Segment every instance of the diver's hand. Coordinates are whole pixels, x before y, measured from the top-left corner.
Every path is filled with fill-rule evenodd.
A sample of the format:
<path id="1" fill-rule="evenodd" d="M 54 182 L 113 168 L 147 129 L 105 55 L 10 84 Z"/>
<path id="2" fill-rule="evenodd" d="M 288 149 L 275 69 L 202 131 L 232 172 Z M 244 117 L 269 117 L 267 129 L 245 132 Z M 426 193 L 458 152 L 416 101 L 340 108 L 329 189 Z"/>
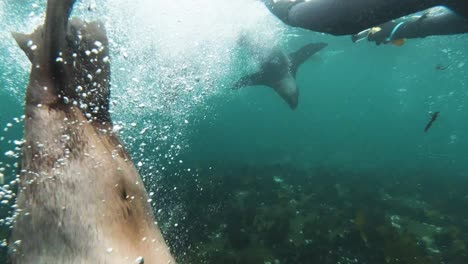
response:
<path id="1" fill-rule="evenodd" d="M 374 42 L 378 45 L 383 44 L 381 43 L 386 44 L 392 41 L 394 39 L 389 39 L 394 29 L 398 24 L 399 23 L 394 21 L 390 21 L 385 23 L 371 29 L 367 37 L 368 41 L 370 41 Z"/>

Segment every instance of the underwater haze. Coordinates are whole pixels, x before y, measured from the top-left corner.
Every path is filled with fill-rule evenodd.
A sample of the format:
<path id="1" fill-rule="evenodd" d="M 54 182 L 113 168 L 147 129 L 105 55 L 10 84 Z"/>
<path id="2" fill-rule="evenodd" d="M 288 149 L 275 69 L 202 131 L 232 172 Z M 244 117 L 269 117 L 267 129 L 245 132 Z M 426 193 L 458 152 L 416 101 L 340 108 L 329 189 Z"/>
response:
<path id="1" fill-rule="evenodd" d="M 457 264 L 468 263 L 468 97 L 468 35 L 449 36 L 407 40 L 404 46 L 378 45 L 368 42 L 353 43 L 349 37 L 337 37 L 286 27 L 258 1 L 246 0 L 153 1 L 149 0 L 78 1 L 73 14 L 92 20 L 104 20 L 110 41 L 112 86 L 111 107 L 115 131 L 119 132 L 144 180 L 166 240 L 180 263 L 438 263 Z M 29 32 L 44 22 L 45 1 L 0 0 L 0 176 L 4 181 L 0 190 L 0 244 L 4 259 L 6 255 L 9 230 L 12 226 L 23 126 L 22 121 L 25 91 L 29 79 L 30 63 L 9 33 L 14 31 Z M 309 43 L 324 42 L 329 45 L 313 56 L 298 69 L 297 78 L 300 95 L 298 109 L 292 110 L 271 88 L 260 86 L 232 90 L 235 81 L 258 68 L 258 56 L 238 43 L 246 35 L 257 53 L 265 53 L 278 46 L 290 53 Z M 434 112 L 441 112 L 428 132 L 423 130 Z M 437 65 L 447 66 L 446 70 L 437 70 Z"/>

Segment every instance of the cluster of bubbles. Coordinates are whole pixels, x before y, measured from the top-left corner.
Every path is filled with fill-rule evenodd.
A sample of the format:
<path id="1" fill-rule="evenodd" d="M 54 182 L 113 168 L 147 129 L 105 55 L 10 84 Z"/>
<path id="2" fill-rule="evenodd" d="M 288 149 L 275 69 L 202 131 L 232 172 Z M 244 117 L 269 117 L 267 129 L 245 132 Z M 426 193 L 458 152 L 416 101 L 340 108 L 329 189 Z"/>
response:
<path id="1" fill-rule="evenodd" d="M 169 2 L 165 1 L 138 0 L 132 1 L 116 0 L 111 3 L 106 1 L 80 1 L 75 7 L 75 14 L 81 17 L 104 20 L 109 38 L 111 48 L 112 86 L 111 106 L 116 127 L 135 158 L 146 167 L 156 165 L 152 163 L 165 159 L 170 163 L 177 160 L 176 156 L 188 146 L 187 137 L 195 124 L 207 116 L 216 114 L 212 110 L 213 98 L 228 91 L 239 71 L 235 68 L 238 64 L 237 56 L 243 48 L 239 45 L 240 36 L 249 35 L 252 43 L 260 48 L 270 47 L 281 38 L 284 30 L 259 1 L 247 0 L 233 1 L 225 0 L 215 1 L 209 0 L 195 1 L 185 0 Z M 254 59 L 246 62 L 243 68 L 255 67 Z"/>
<path id="2" fill-rule="evenodd" d="M 24 115 L 19 118 L 14 118 L 12 122 L 6 123 L 0 133 L 0 144 L 3 156 L 0 160 L 0 229 L 5 229 L 12 228 L 16 217 L 20 211 L 16 204 L 16 191 L 19 181 L 18 175 L 19 169 L 21 148 L 24 142 L 23 140 L 13 139 L 8 134 L 13 130 L 17 130 L 21 127 L 24 120 Z M 8 245 L 5 237 L 0 237 L 0 247 L 5 247 Z"/>

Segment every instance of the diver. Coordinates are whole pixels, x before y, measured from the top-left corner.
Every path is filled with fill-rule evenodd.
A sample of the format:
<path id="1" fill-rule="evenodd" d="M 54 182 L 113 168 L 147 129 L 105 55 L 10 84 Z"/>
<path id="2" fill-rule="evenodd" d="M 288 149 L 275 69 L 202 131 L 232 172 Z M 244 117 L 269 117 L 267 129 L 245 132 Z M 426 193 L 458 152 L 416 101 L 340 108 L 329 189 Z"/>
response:
<path id="1" fill-rule="evenodd" d="M 437 6 L 446 6 L 456 13 L 457 15 L 468 19 L 468 1 L 464 0 L 355 0 L 298 0 L 294 1 L 288 0 L 261 0 L 271 12 L 286 24 L 292 26 L 334 35 L 353 35 L 365 30 L 381 24 Z"/>

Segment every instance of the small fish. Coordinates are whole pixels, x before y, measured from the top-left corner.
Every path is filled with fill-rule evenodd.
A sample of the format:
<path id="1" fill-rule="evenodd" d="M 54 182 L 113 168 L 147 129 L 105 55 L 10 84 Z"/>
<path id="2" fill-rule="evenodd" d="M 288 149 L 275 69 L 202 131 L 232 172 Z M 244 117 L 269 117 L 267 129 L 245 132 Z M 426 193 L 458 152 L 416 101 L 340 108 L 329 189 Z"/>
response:
<path id="1" fill-rule="evenodd" d="M 436 70 L 445 70 L 449 68 L 451 66 L 449 65 L 437 64 L 435 67 Z"/>
<path id="2" fill-rule="evenodd" d="M 434 112 L 431 117 L 431 119 L 426 126 L 424 130 L 424 132 L 427 132 L 430 128 L 435 120 L 438 118 L 439 112 L 437 111 L 438 112 Z"/>

